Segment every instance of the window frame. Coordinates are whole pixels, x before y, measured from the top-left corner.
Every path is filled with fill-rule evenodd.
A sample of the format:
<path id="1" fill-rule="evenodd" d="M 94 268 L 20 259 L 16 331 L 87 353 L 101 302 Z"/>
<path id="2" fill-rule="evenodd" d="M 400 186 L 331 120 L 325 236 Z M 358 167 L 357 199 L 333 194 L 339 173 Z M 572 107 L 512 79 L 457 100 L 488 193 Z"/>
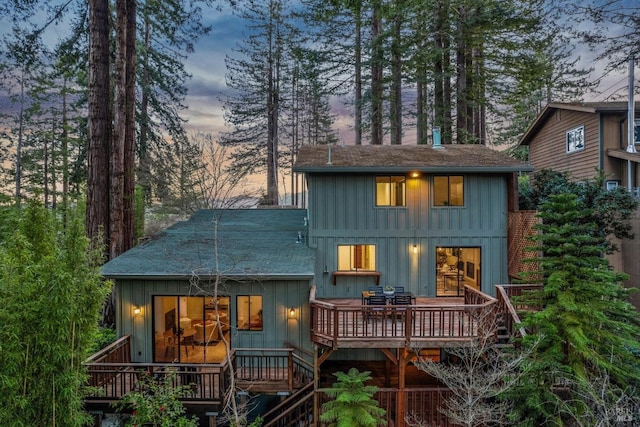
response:
<path id="1" fill-rule="evenodd" d="M 375 207 L 402 208 L 406 207 L 407 191 L 407 176 L 402 174 L 398 175 L 375 175 Z M 386 193 L 388 196 L 388 200 L 383 203 L 381 202 L 379 188 L 380 185 L 386 185 Z M 400 202 L 398 202 L 398 186 L 401 186 Z M 385 178 L 389 180 L 386 182 L 380 181 Z"/>
<path id="2" fill-rule="evenodd" d="M 585 129 L 584 125 L 580 125 L 572 128 L 566 131 L 565 143 L 566 153 L 569 154 L 584 151 L 586 146 L 585 139 Z"/>
<path id="3" fill-rule="evenodd" d="M 247 332 L 264 331 L 264 300 L 263 295 L 255 294 L 242 294 L 240 295 L 236 295 L 236 326 L 238 331 Z M 252 326 L 252 299 L 260 299 L 259 305 L 260 307 L 256 315 L 259 315 L 261 321 L 259 327 L 255 326 Z M 247 313 L 249 318 L 246 322 L 246 326 L 241 324 L 240 319 L 240 312 L 241 314 L 240 305 L 241 307 L 240 298 L 247 298 L 248 302 Z M 257 302 L 254 304 L 258 304 Z"/>
<path id="4" fill-rule="evenodd" d="M 337 258 L 337 271 L 376 271 L 376 245 L 372 244 L 338 244 L 336 252 Z M 343 268 L 343 262 L 341 262 L 341 252 L 340 248 L 349 248 L 349 254 L 348 268 Z"/>
<path id="5" fill-rule="evenodd" d="M 433 180 L 433 206 L 438 208 L 457 207 L 461 207 L 465 206 L 465 175 L 434 175 Z M 452 185 L 456 184 L 451 182 L 451 178 L 460 178 L 461 190 L 461 197 L 460 195 L 461 202 L 458 204 L 451 204 L 452 196 Z M 436 183 L 439 178 L 446 178 L 447 180 L 446 186 L 447 196 L 446 200 L 441 203 L 439 203 L 436 197 L 439 193 L 436 189 Z"/>

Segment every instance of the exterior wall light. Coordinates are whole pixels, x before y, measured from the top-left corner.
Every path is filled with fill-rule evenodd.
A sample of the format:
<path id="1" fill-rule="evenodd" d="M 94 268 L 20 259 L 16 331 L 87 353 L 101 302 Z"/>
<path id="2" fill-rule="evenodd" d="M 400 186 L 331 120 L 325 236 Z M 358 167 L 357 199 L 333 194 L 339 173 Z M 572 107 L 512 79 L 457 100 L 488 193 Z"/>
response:
<path id="1" fill-rule="evenodd" d="M 420 174 L 418 171 L 414 171 L 410 173 L 410 177 L 413 178 L 417 178 L 421 175 Z"/>
<path id="2" fill-rule="evenodd" d="M 294 307 L 290 307 L 287 312 L 287 315 L 288 319 L 296 319 L 297 317 L 297 312 L 295 308 Z"/>
<path id="3" fill-rule="evenodd" d="M 140 306 L 136 305 L 135 307 L 134 305 L 133 312 L 134 316 L 138 316 L 141 315 L 142 311 L 142 308 Z"/>
<path id="4" fill-rule="evenodd" d="M 413 244 L 413 253 L 416 254 L 418 253 L 418 248 L 417 244 Z"/>

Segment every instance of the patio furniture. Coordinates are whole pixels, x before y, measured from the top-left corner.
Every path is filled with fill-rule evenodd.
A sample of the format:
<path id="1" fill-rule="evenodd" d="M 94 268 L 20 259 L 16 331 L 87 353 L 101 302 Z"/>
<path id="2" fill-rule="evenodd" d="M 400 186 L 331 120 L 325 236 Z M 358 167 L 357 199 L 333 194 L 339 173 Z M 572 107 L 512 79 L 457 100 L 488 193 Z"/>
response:
<path id="1" fill-rule="evenodd" d="M 208 320 L 203 323 L 201 322 L 194 324 L 195 332 L 193 339 L 197 343 L 204 345 L 208 345 L 212 341 L 216 341 L 219 339 L 218 335 L 218 331 L 217 322 Z"/>
<path id="2" fill-rule="evenodd" d="M 369 292 L 373 292 L 379 295 L 380 293 L 381 295 L 383 291 L 383 287 L 381 286 L 369 286 L 368 289 Z"/>
<path id="3" fill-rule="evenodd" d="M 385 317 L 387 309 L 387 298 L 382 295 L 369 296 L 371 297 L 366 298 L 366 308 L 367 320 L 373 316 L 378 316 Z"/>
<path id="4" fill-rule="evenodd" d="M 404 293 L 405 291 L 405 290 L 404 286 L 395 286 L 394 289 L 394 293 Z"/>
<path id="5" fill-rule="evenodd" d="M 392 305 L 400 307 L 395 307 L 395 313 L 396 317 L 403 317 L 406 315 L 407 309 L 401 306 L 407 306 L 412 305 L 413 301 L 412 295 L 408 294 L 402 294 L 400 295 L 395 295 L 392 301 Z"/>

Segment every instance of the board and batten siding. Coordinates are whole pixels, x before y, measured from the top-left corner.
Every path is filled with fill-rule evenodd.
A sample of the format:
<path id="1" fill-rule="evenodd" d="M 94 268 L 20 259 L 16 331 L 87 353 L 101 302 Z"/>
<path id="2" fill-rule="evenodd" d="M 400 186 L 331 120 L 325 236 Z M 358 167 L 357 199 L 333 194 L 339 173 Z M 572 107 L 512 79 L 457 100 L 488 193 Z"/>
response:
<path id="1" fill-rule="evenodd" d="M 602 156 L 600 145 L 600 127 L 598 114 L 566 110 L 556 110 L 547 120 L 545 124 L 530 142 L 529 147 L 529 159 L 531 164 L 535 166 L 536 170 L 551 169 L 560 172 L 569 172 L 572 179 L 579 180 L 593 177 L 597 168 L 601 168 Z M 584 126 L 585 150 L 571 153 L 566 153 L 566 132 L 582 125 Z"/>
<path id="2" fill-rule="evenodd" d="M 312 350 L 309 333 L 309 307 L 308 303 L 310 283 L 305 280 L 280 280 L 230 282 L 221 295 L 230 296 L 230 310 L 231 344 L 233 348 L 282 348 L 287 341 L 307 350 Z M 185 280 L 116 280 L 117 303 L 116 323 L 118 336 L 131 335 L 132 361 L 145 363 L 153 361 L 153 344 L 154 330 L 152 308 L 153 296 L 199 296 L 198 291 Z M 236 299 L 237 295 L 263 295 L 263 331 L 238 331 L 236 325 L 237 314 L 236 309 Z M 297 319 L 287 319 L 287 310 L 293 306 L 297 311 Z M 136 305 L 142 307 L 142 315 L 134 316 L 133 309 Z"/>
<path id="3" fill-rule="evenodd" d="M 436 264 L 436 248 L 440 246 L 451 247 L 481 247 L 481 286 L 483 291 L 493 295 L 495 284 L 507 282 L 507 188 L 508 176 L 497 174 L 464 174 L 464 207 L 434 207 L 432 199 L 433 174 L 423 174 L 418 178 L 407 178 L 406 207 L 375 207 L 375 175 L 357 174 L 308 174 L 309 198 L 309 245 L 316 249 L 316 274 L 317 296 L 322 297 L 357 297 L 375 281 L 371 276 L 339 277 L 334 287 L 332 273 L 337 270 L 337 246 L 343 244 L 376 244 L 376 269 L 382 273 L 380 285 L 404 286 L 416 295 L 435 296 Z M 413 253 L 413 244 L 418 246 L 418 254 Z"/>

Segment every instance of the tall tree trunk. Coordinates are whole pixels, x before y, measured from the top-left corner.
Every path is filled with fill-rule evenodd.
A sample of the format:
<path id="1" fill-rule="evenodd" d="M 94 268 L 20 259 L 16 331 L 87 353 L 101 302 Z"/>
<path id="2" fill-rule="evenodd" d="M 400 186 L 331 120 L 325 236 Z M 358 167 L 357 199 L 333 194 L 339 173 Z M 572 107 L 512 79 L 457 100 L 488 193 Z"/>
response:
<path id="1" fill-rule="evenodd" d="M 88 77 L 89 81 L 88 104 L 88 152 L 86 230 L 89 237 L 95 240 L 102 233 L 107 240 L 110 236 L 109 225 L 109 149 L 111 139 L 110 81 L 109 68 L 109 0 L 89 0 L 89 68 Z"/>
<path id="2" fill-rule="evenodd" d="M 127 0 L 126 51 L 126 61 L 125 74 L 126 78 L 125 91 L 126 102 L 125 121 L 124 164 L 124 185 L 123 226 L 124 230 L 122 252 L 126 251 L 134 246 L 135 234 L 135 145 L 136 137 L 135 114 L 135 99 L 136 59 L 136 0 Z"/>
<path id="3" fill-rule="evenodd" d="M 149 96 L 150 86 L 149 63 L 149 54 L 151 49 L 150 42 L 150 33 L 149 10 L 146 2 L 143 7 L 144 24 L 144 43 L 145 51 L 143 57 L 141 83 L 140 131 L 139 140 L 139 153 L 138 184 L 143 188 L 145 202 L 151 200 L 152 195 L 151 182 L 151 169 L 148 142 L 149 134 Z"/>
<path id="4" fill-rule="evenodd" d="M 279 103 L 278 78 L 279 56 L 280 42 L 278 38 L 278 24 L 275 20 L 273 7 L 270 7 L 270 24 L 268 40 L 269 45 L 269 49 L 267 61 L 268 67 L 268 79 L 267 106 L 268 122 L 267 126 L 268 130 L 267 143 L 267 197 L 266 204 L 271 205 L 278 205 L 278 199 L 278 125 Z"/>
<path id="5" fill-rule="evenodd" d="M 467 16 L 467 11 L 464 5 L 460 5 L 457 9 L 458 14 L 457 16 L 456 47 L 456 142 L 459 144 L 465 143 L 468 137 L 468 119 L 467 108 L 469 103 L 468 84 L 468 71 L 467 42 L 465 24 Z"/>
<path id="6" fill-rule="evenodd" d="M 355 124 L 355 145 L 361 145 L 362 143 L 362 71 L 362 8 L 360 2 L 356 2 L 354 13 L 355 23 L 355 47 L 354 51 L 355 59 Z"/>
<path id="7" fill-rule="evenodd" d="M 371 78 L 371 145 L 382 145 L 383 141 L 383 93 L 384 89 L 383 80 L 383 61 L 382 30 L 381 5 L 379 0 L 375 0 L 373 4 L 371 26 L 372 41 Z"/>
<path id="8" fill-rule="evenodd" d="M 392 72 L 391 102 L 390 105 L 390 117 L 391 145 L 398 145 L 402 143 L 402 48 L 401 33 L 403 17 L 402 15 L 403 7 L 403 0 L 396 0 L 394 5 L 393 30 L 391 50 Z"/>
<path id="9" fill-rule="evenodd" d="M 450 39 L 449 12 L 449 0 L 438 0 L 435 5 L 434 40 L 435 57 L 434 64 L 434 127 L 439 127 L 441 131 L 441 142 L 449 145 L 452 141 L 451 97 L 452 93 L 451 89 L 450 72 Z"/>

